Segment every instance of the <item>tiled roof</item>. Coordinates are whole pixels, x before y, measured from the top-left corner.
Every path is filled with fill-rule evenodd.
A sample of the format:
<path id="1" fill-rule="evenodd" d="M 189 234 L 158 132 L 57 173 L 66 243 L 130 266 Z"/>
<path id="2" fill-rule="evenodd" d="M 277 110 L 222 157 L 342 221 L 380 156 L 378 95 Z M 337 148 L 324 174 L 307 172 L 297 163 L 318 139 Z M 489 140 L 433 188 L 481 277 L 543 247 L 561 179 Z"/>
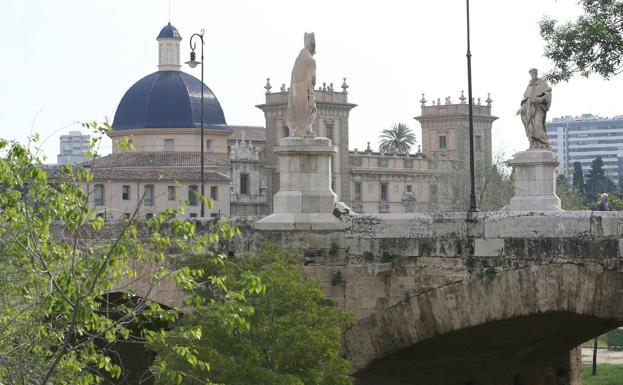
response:
<path id="1" fill-rule="evenodd" d="M 101 168 L 95 167 L 92 171 L 95 181 L 102 180 L 144 181 L 201 181 L 201 176 L 200 170 L 176 169 L 136 169 L 114 168 Z M 218 172 L 204 172 L 204 181 L 221 181 L 225 182 L 230 181 L 230 177 Z M 56 166 L 47 167 L 48 176 L 53 179 L 60 177 L 60 168 Z"/>
<path id="2" fill-rule="evenodd" d="M 245 135 L 245 139 L 253 141 L 266 141 L 266 131 L 265 127 L 257 126 L 237 126 L 229 125 L 229 128 L 234 130 L 230 136 L 229 136 L 228 140 L 242 140 L 242 132 L 244 129 Z"/>
<path id="3" fill-rule="evenodd" d="M 200 166 L 200 152 L 133 152 L 129 152 L 115 153 L 96 159 L 94 168 L 120 167 L 185 167 Z M 207 153 L 204 159 L 204 166 L 222 166 L 227 164 L 227 154 L 221 154 Z"/>

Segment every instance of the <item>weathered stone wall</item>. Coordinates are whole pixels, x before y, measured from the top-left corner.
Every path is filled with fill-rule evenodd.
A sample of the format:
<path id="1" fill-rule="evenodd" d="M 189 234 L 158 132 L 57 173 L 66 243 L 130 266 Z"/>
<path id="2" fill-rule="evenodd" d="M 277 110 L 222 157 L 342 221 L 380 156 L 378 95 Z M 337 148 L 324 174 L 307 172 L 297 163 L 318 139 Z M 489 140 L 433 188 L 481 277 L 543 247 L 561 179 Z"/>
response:
<path id="1" fill-rule="evenodd" d="M 224 246 L 237 255 L 256 252 L 265 241 L 301 254 L 307 276 L 317 277 L 325 284 L 329 298 L 353 312 L 359 323 L 345 334 L 344 352 L 353 361 L 353 369 L 360 384 L 462 383 L 487 384 L 580 384 L 578 353 L 572 349 L 583 341 L 623 324 L 623 258 L 623 214 L 615 212 L 560 212 L 535 213 L 517 212 L 479 213 L 470 217 L 467 213 L 358 215 L 340 217 L 344 230 L 328 230 L 317 224 L 280 230 L 258 230 L 253 226 L 257 218 L 238 218 L 235 223 L 243 235 Z M 180 301 L 174 290 L 167 289 L 160 300 L 165 304 Z M 212 226 L 198 221 L 198 231 L 209 231 Z"/>
<path id="2" fill-rule="evenodd" d="M 615 212 L 498 213 L 480 213 L 468 219 L 467 213 L 359 215 L 342 217 L 346 227 L 345 231 L 308 230 L 260 231 L 253 229 L 253 220 L 237 221 L 243 236 L 231 245 L 236 253 L 253 252 L 264 242 L 274 243 L 301 255 L 308 275 L 317 277 L 327 284 L 327 292 L 330 298 L 354 312 L 357 319 L 365 318 L 398 302 L 408 296 L 467 279 L 482 278 L 505 270 L 544 264 L 597 264 L 605 269 L 619 269 L 623 260 L 619 239 L 623 231 L 623 215 Z"/>

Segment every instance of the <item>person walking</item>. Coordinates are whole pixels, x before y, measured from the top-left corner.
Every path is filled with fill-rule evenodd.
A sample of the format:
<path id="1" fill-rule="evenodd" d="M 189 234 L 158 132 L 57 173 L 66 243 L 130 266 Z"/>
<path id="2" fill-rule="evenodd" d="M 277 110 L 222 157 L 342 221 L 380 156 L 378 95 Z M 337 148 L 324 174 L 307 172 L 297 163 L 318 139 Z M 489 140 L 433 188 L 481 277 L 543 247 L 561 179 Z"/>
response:
<path id="1" fill-rule="evenodd" d="M 611 211 L 610 203 L 608 201 L 608 194 L 606 193 L 602 193 L 600 197 L 598 207 L 598 211 Z"/>

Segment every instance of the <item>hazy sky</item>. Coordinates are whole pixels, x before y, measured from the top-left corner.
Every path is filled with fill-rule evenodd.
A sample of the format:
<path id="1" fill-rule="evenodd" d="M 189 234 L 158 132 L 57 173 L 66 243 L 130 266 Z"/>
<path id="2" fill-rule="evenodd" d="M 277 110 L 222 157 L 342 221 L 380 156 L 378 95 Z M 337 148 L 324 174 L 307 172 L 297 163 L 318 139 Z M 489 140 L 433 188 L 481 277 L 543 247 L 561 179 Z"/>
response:
<path id="1" fill-rule="evenodd" d="M 205 28 L 206 52 L 205 82 L 219 98 L 229 124 L 264 125 L 263 113 L 254 106 L 264 101 L 264 84 L 269 76 L 275 90 L 288 81 L 293 62 L 302 46 L 304 31 L 316 32 L 318 82 L 334 83 L 336 90 L 347 76 L 349 101 L 358 105 L 350 114 L 350 148 L 364 149 L 368 140 L 376 150 L 380 131 L 395 122 L 406 122 L 420 138 L 420 126 L 412 117 L 419 115 L 421 93 L 429 100 L 451 96 L 455 103 L 462 89 L 467 95 L 465 0 L 409 1 L 365 1 L 231 0 L 223 1 L 171 0 L 171 22 L 182 34 L 182 57 L 185 61 L 189 53 L 188 39 L 193 32 Z M 25 141 L 31 130 L 49 138 L 44 147 L 50 161 L 55 162 L 58 151 L 58 135 L 79 127 L 75 122 L 108 118 L 112 121 L 118 102 L 132 84 L 157 69 L 157 34 L 169 19 L 169 0 L 56 0 L 0 0 L 0 43 L 0 137 Z M 491 93 L 494 115 L 499 117 L 493 128 L 494 152 L 503 152 L 508 156 L 527 147 L 523 126 L 515 113 L 529 78 L 528 69 L 535 66 L 544 72 L 552 66 L 542 55 L 543 44 L 538 32 L 538 21 L 546 14 L 566 21 L 580 12 L 575 0 L 471 0 L 474 97 L 485 99 Z M 615 93 L 623 88 L 623 76 L 607 82 L 596 77 L 586 80 L 578 77 L 568 83 L 555 86 L 550 117 L 588 113 L 610 116 L 623 114 L 623 99 Z M 182 68 L 199 78 L 199 69 Z"/>

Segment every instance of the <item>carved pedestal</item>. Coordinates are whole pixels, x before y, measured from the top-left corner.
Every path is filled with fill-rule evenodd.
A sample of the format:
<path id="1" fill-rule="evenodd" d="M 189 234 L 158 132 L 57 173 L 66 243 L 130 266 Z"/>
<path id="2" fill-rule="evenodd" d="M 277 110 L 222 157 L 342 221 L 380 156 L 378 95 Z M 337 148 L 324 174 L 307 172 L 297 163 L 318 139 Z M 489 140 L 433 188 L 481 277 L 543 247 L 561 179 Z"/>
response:
<path id="1" fill-rule="evenodd" d="M 533 149 L 516 153 L 513 158 L 509 162 L 514 168 L 514 175 L 515 193 L 513 197 L 510 201 L 509 211 L 554 211 L 561 210 L 561 204 L 559 199 L 556 194 L 556 180 L 555 171 L 558 161 L 554 153 L 549 150 Z"/>
<path id="2" fill-rule="evenodd" d="M 269 230 L 286 229 L 335 229 L 342 228 L 343 224 L 332 214 L 338 197 L 331 189 L 331 166 L 332 156 L 338 151 L 328 138 L 321 137 L 286 137 L 281 140 L 280 145 L 274 151 L 279 157 L 280 189 L 273 199 L 273 213 L 255 223 L 256 228 Z"/>

